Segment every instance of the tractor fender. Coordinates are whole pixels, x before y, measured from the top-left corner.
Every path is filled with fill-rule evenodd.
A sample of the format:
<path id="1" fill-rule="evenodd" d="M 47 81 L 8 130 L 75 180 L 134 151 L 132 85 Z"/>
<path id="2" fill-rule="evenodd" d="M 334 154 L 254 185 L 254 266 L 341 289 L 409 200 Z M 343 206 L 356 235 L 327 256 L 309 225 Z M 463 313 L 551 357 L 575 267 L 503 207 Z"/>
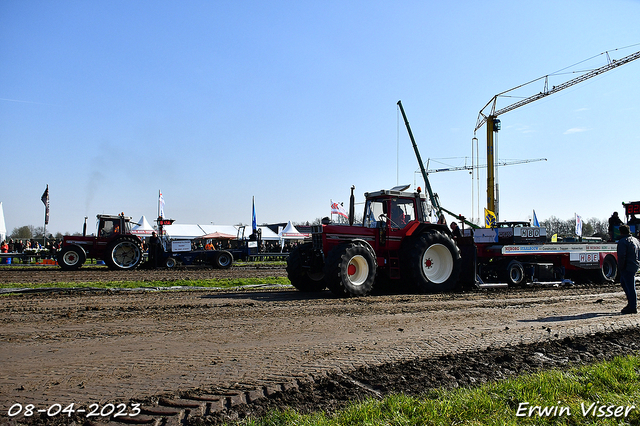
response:
<path id="1" fill-rule="evenodd" d="M 83 253 L 84 253 L 85 257 L 87 255 L 86 251 L 82 245 L 76 244 L 69 244 L 63 247 L 72 247 L 77 250 Z"/>
<path id="2" fill-rule="evenodd" d="M 374 258 L 376 253 L 374 249 L 371 245 L 370 243 L 363 239 L 357 238 L 354 239 L 346 240 L 341 243 L 356 243 L 361 245 L 365 247 L 374 254 Z"/>
<path id="3" fill-rule="evenodd" d="M 409 225 L 408 229 L 405 235 L 407 237 L 422 234 L 422 233 L 435 230 L 435 231 L 440 232 L 449 236 L 452 237 L 452 234 L 450 230 L 446 225 L 440 224 L 428 223 L 420 222 L 416 222 L 413 224 Z"/>
<path id="4" fill-rule="evenodd" d="M 353 239 L 345 240 L 343 241 L 338 245 L 331 249 L 331 251 L 335 250 L 337 248 L 346 243 L 354 243 L 359 244 L 363 246 L 371 252 L 375 258 L 377 257 L 376 252 L 369 242 L 363 239 L 359 238 L 355 238 Z M 327 257 L 330 253 L 322 253 L 322 257 L 323 265 L 326 261 Z"/>

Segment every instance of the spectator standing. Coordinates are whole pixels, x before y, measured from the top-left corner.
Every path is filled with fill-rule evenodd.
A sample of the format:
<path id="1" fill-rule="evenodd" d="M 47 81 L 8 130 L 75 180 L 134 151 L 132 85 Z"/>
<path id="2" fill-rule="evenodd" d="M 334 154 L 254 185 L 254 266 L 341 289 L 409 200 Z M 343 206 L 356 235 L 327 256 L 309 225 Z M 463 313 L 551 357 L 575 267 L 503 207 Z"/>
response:
<path id="1" fill-rule="evenodd" d="M 160 241 L 155 231 L 153 231 L 151 236 L 149 240 L 149 253 L 148 262 L 150 267 L 157 268 L 158 264 L 159 251 L 160 245 Z"/>
<path id="2" fill-rule="evenodd" d="M 637 313 L 637 296 L 635 284 L 635 275 L 640 265 L 640 242 L 630 234 L 629 226 L 624 224 L 619 227 L 621 237 L 618 242 L 617 249 L 618 265 L 618 269 L 620 277 L 620 282 L 627 298 L 628 303 L 621 311 L 622 314 L 632 314 Z"/>

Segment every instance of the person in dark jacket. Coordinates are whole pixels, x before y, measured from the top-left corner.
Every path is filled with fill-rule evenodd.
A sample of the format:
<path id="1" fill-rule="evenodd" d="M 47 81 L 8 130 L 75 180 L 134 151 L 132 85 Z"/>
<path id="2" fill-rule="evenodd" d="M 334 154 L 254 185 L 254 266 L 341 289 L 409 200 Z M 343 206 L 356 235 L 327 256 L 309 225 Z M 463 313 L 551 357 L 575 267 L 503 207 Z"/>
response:
<path id="1" fill-rule="evenodd" d="M 628 314 L 637 313 L 637 296 L 635 284 L 635 275 L 640 265 L 640 242 L 630 234 L 629 226 L 624 224 L 619 227 L 621 237 L 618 242 L 617 248 L 618 268 L 621 285 L 625 293 L 628 302 L 621 312 L 623 314 Z"/>
<path id="2" fill-rule="evenodd" d="M 613 212 L 612 216 L 608 219 L 608 225 L 609 241 L 614 241 L 614 233 L 615 227 L 623 224 L 623 222 L 620 218 L 617 211 Z"/>

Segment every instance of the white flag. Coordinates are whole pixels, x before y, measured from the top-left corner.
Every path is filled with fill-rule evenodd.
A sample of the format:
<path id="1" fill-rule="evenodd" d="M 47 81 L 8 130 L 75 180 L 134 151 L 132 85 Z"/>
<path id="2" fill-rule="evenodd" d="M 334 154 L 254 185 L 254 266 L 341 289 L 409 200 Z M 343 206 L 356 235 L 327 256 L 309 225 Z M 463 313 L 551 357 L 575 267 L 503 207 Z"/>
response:
<path id="1" fill-rule="evenodd" d="M 576 228 L 575 232 L 577 236 L 581 237 L 582 235 L 582 221 L 581 216 L 580 216 L 576 214 Z"/>
<path id="2" fill-rule="evenodd" d="M 159 203 L 158 205 L 159 217 L 164 217 L 164 200 L 161 191 L 159 191 Z"/>

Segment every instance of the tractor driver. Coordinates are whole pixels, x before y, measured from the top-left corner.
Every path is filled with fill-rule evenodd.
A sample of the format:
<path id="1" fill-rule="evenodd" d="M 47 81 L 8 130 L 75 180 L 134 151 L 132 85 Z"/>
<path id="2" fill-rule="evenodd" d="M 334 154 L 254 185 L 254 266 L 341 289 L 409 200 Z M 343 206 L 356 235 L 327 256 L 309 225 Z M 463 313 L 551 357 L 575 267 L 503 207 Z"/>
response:
<path id="1" fill-rule="evenodd" d="M 395 204 L 392 210 L 393 214 L 391 219 L 393 223 L 395 223 L 398 227 L 403 228 L 407 223 L 407 217 L 404 212 L 400 205 L 396 204 Z"/>

